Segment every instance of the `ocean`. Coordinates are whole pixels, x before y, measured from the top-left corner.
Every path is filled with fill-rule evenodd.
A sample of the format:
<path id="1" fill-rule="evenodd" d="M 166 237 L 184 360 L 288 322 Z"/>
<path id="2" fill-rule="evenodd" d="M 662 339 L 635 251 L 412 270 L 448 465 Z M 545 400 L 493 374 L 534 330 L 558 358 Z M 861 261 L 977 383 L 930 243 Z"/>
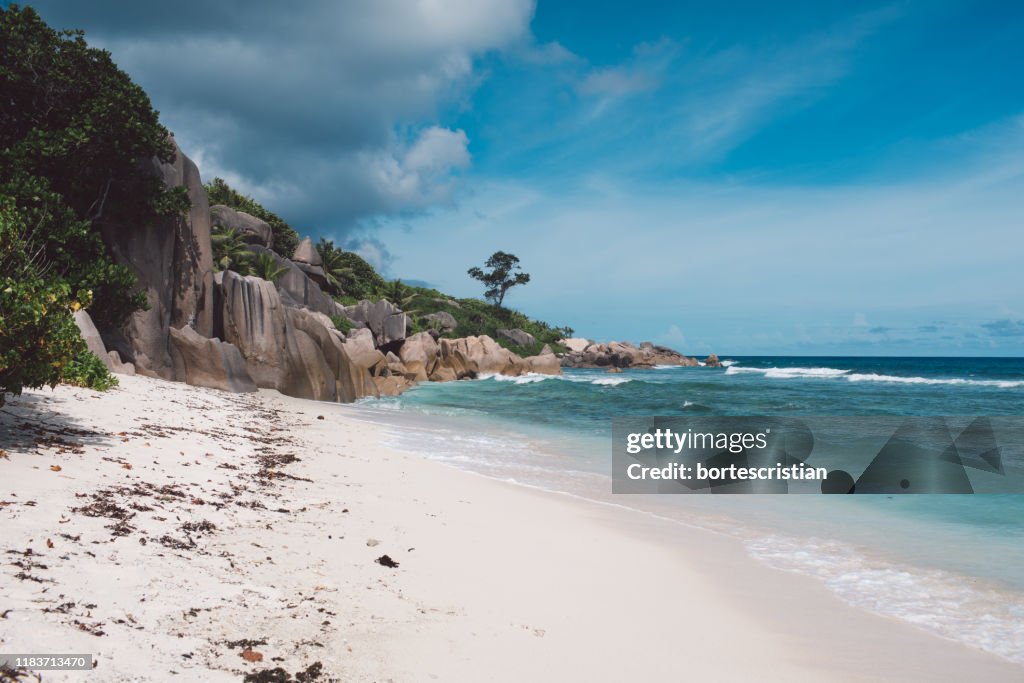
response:
<path id="1" fill-rule="evenodd" d="M 668 367 L 609 374 L 601 370 L 566 370 L 564 376 L 487 377 L 469 381 L 423 384 L 396 398 L 360 401 L 355 417 L 389 425 L 389 445 L 484 475 L 616 505 L 622 505 L 739 538 L 753 557 L 773 567 L 815 577 L 847 602 L 1024 664 L 1024 495 L 917 495 L 895 496 L 736 495 L 730 496 L 612 495 L 610 478 L 612 417 L 633 415 L 928 416 L 1024 416 L 1024 358 L 732 357 L 725 368 Z M 1002 453 L 1007 467 L 1024 467 L 1024 448 L 1016 443 Z"/>

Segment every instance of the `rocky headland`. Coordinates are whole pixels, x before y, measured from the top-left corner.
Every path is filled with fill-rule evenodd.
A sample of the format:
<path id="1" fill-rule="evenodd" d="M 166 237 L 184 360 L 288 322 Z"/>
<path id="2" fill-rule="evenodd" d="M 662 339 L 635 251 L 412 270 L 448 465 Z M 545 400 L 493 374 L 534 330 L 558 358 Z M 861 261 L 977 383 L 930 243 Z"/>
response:
<path id="1" fill-rule="evenodd" d="M 601 343 L 581 338 L 561 339 L 567 351 L 561 358 L 561 367 L 578 368 L 606 368 L 612 370 L 653 368 L 659 366 L 685 366 L 690 367 L 702 365 L 709 367 L 722 367 L 717 355 L 712 354 L 702 363 L 693 357 L 689 357 L 673 349 L 648 342 L 643 342 L 638 346 L 631 343 L 614 341 L 606 343 Z"/>
<path id="2" fill-rule="evenodd" d="M 438 318 L 434 329 L 412 334 L 409 316 L 386 299 L 343 306 L 324 291 L 328 282 L 319 256 L 308 237 L 288 256 L 275 252 L 271 227 L 258 218 L 222 205 L 210 206 L 196 165 L 179 150 L 173 163 L 152 162 L 149 167 L 169 188 L 185 187 L 192 206 L 186 215 L 145 226 L 112 226 L 102 235 L 116 261 L 131 268 L 146 296 L 148 309 L 134 312 L 121 327 L 100 330 L 83 310 L 75 318 L 91 350 L 115 373 L 142 375 L 235 392 L 269 388 L 294 397 L 347 403 L 361 397 L 397 394 L 421 381 L 449 381 L 489 374 L 561 373 L 560 361 L 548 347 L 536 356 L 521 357 L 485 335 L 446 339 L 440 336 L 454 327 L 449 320 Z M 237 231 L 256 255 L 268 254 L 282 273 L 273 282 L 228 270 L 216 272 L 212 257 L 211 226 L 219 226 Z M 334 321 L 347 321 L 350 331 L 342 333 Z"/>

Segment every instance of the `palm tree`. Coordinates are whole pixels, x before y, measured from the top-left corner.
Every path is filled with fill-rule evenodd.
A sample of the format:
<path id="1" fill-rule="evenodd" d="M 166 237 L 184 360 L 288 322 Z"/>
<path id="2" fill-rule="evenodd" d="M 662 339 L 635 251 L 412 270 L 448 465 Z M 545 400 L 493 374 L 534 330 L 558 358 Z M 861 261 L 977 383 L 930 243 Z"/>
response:
<path id="1" fill-rule="evenodd" d="M 412 317 L 420 312 L 417 310 L 408 310 L 415 300 L 422 296 L 410 287 L 404 284 L 399 278 L 386 284 L 383 294 L 384 298 L 409 316 Z"/>
<path id="2" fill-rule="evenodd" d="M 251 266 L 251 274 L 269 282 L 276 282 L 281 275 L 288 271 L 287 267 L 278 265 L 275 259 L 268 253 L 263 252 L 259 254 Z"/>
<path id="3" fill-rule="evenodd" d="M 321 259 L 326 278 L 331 288 L 339 292 L 343 290 L 345 285 L 353 282 L 355 278 L 355 273 L 353 269 L 345 265 L 344 250 L 335 247 L 332 240 L 327 240 L 321 237 L 316 247 Z"/>
<path id="4" fill-rule="evenodd" d="M 250 267 L 253 256 L 242 236 L 238 231 L 232 228 L 215 230 L 211 235 L 214 262 L 219 270 L 232 270 L 241 275 L 247 275 L 251 272 Z"/>

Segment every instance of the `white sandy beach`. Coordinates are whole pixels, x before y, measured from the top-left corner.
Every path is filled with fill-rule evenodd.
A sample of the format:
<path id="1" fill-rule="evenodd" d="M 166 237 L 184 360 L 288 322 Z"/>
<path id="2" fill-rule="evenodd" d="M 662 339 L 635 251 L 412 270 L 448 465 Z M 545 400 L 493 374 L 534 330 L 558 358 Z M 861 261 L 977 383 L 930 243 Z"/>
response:
<path id="1" fill-rule="evenodd" d="M 737 541 L 642 514 L 496 481 L 382 447 L 382 427 L 348 417 L 345 407 L 288 398 L 274 392 L 230 394 L 138 377 L 120 377 L 121 386 L 105 394 L 65 387 L 28 393 L 0 409 L 0 553 L 0 653 L 92 653 L 99 663 L 93 672 L 41 672 L 45 681 L 233 681 L 280 666 L 276 680 L 305 671 L 299 680 L 384 681 L 974 680 L 1020 681 L 1024 667 L 846 605 L 812 579 L 767 568 L 749 557 Z M 375 560 L 385 554 L 400 565 L 387 568 Z"/>

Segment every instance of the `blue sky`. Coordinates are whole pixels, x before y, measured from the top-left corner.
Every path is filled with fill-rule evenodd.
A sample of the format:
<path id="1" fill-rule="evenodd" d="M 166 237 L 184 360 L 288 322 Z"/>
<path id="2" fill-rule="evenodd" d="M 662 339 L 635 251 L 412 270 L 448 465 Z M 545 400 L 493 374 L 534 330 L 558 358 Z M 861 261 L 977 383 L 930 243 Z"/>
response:
<path id="1" fill-rule="evenodd" d="M 81 26 L 143 85 L 205 177 L 222 174 L 311 235 L 326 235 L 361 251 L 390 275 L 426 281 L 456 295 L 480 294 L 465 272 L 499 248 L 517 254 L 534 280 L 508 297 L 508 305 L 597 339 L 655 340 L 697 354 L 1021 355 L 1024 347 L 1024 5 L 1003 2 L 775 3 L 532 2 L 519 0 L 406 4 L 384 0 L 378 3 L 310 3 L 301 16 L 267 5 L 218 2 L 128 16 L 117 3 L 40 2 L 42 16 L 59 26 Z"/>

